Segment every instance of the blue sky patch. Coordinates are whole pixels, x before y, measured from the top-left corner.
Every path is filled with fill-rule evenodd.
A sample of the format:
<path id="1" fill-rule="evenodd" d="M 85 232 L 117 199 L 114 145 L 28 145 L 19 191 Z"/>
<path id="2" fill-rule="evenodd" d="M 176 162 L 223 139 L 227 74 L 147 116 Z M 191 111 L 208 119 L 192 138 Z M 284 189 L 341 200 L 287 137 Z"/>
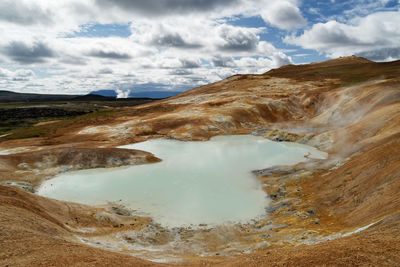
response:
<path id="1" fill-rule="evenodd" d="M 92 38 L 95 37 L 107 38 L 108 37 L 120 37 L 125 38 L 130 36 L 131 34 L 130 28 L 130 24 L 96 24 L 90 23 L 92 24 L 86 24 L 81 26 L 81 30 L 72 34 L 66 36 L 67 38 L 86 37 Z"/>

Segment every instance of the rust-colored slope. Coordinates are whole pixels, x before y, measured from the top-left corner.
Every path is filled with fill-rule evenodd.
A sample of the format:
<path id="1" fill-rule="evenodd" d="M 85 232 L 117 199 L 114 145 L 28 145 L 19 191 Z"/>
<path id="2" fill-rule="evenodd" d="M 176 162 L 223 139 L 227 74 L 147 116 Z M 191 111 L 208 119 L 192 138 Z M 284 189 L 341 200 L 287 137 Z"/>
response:
<path id="1" fill-rule="evenodd" d="M 32 186 L 40 184 L 43 180 L 60 172 L 97 168 L 114 167 L 158 162 L 161 161 L 150 153 L 142 151 L 113 148 L 64 148 L 54 148 L 29 152 L 25 152 L 7 155 L 0 155 L 0 182 L 5 181 L 26 181 Z M 25 188 L 29 188 L 28 184 Z M 32 192 L 34 188 L 30 188 Z"/>
<path id="2" fill-rule="evenodd" d="M 172 98 L 140 106 L 121 109 L 117 111 L 118 116 L 88 125 L 78 124 L 69 126 L 68 132 L 58 131 L 44 139 L 35 139 L 29 153 L 20 155 L 0 157 L 1 180 L 9 180 L 18 173 L 18 180 L 29 181 L 30 175 L 22 173 L 17 161 L 27 161 L 26 155 L 32 159 L 49 153 L 56 156 L 55 162 L 64 162 L 66 148 L 76 152 L 83 147 L 108 147 L 160 137 L 165 137 L 183 140 L 205 140 L 215 135 L 252 133 L 273 139 L 295 141 L 315 146 L 329 153 L 329 160 L 298 165 L 292 174 L 273 173 L 259 177 L 262 182 L 268 184 L 267 194 L 279 196 L 272 205 L 291 204 L 271 213 L 271 218 L 289 226 L 276 230 L 276 236 L 286 240 L 281 246 L 275 245 L 260 250 L 254 254 L 231 259 L 205 259 L 209 264 L 214 263 L 229 266 L 291 265 L 295 266 L 318 265 L 382 265 L 391 266 L 400 264 L 400 219 L 400 62 L 378 63 L 355 57 L 349 57 L 320 63 L 297 66 L 286 66 L 262 75 L 237 75 L 220 82 L 194 89 Z M 98 221 L 93 220 L 93 211 L 88 207 L 76 206 L 42 198 L 8 187 L 1 187 L 1 248 L 0 258 L 5 264 L 16 263 L 23 265 L 29 263 L 52 265 L 67 260 L 72 264 L 93 265 L 91 261 L 105 265 L 112 262 L 117 265 L 146 264 L 132 258 L 75 243 L 74 234 L 66 225 L 92 227 L 105 227 L 104 231 L 111 231 L 112 225 L 98 225 Z M 4 141 L 1 146 L 8 149 L 19 146 L 27 146 L 29 140 Z M 309 230 L 318 234 L 316 244 L 300 237 Z M 376 223 L 366 230 L 343 238 L 339 236 L 372 223 Z M 312 210 L 314 214 L 306 220 L 289 214 Z M 97 152 L 93 151 L 84 155 L 92 159 Z M 296 242 L 285 242 L 297 236 Z M 308 242 L 312 245 L 292 246 Z M 329 237 L 338 239 L 325 242 Z M 44 256 L 40 259 L 38 255 L 44 251 Z M 80 223 L 76 223 L 72 218 L 77 218 Z M 112 156 L 119 151 L 112 150 Z M 105 162 L 94 160 L 101 165 Z M 76 165 L 73 160 L 68 163 Z M 44 152 L 33 152 L 40 149 Z"/>
<path id="3" fill-rule="evenodd" d="M 38 196 L 23 192 L 18 189 L 11 189 L 7 187 L 0 186 L 0 260 L 1 266 L 124 266 L 153 266 L 151 263 L 128 256 L 79 244 L 73 235 L 65 225 L 65 220 L 71 216 L 76 216 L 80 219 L 89 218 L 90 212 L 82 206 L 76 205 L 70 205 L 52 200 L 47 200 Z"/>
<path id="4" fill-rule="evenodd" d="M 323 62 L 303 65 L 293 65 L 285 66 L 281 68 L 272 70 L 264 74 L 265 75 L 276 77 L 285 77 L 301 81 L 309 80 L 340 79 L 340 85 L 360 82 L 381 77 L 389 78 L 398 78 L 400 65 L 400 61 L 378 63 L 357 57 L 346 57 Z"/>
<path id="5" fill-rule="evenodd" d="M 380 223 L 361 233 L 355 234 L 351 236 L 328 241 L 314 245 L 304 245 L 291 248 L 282 248 L 269 250 L 250 255 L 244 256 L 224 262 L 218 264 L 218 266 L 249 266 L 253 267 L 260 266 L 397 266 L 400 261 L 400 237 L 399 233 L 400 225 L 400 212 L 384 220 Z"/>

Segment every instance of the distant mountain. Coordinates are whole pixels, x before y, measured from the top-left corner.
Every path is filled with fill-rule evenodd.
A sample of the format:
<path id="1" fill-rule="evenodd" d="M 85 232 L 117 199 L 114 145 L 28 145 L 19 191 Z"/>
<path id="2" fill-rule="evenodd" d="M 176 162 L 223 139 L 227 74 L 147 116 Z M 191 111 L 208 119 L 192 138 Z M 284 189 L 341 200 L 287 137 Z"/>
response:
<path id="1" fill-rule="evenodd" d="M 99 95 L 109 97 L 117 97 L 117 95 L 116 91 L 112 90 L 96 90 L 98 91 L 93 91 L 88 94 L 92 94 Z"/>
<path id="2" fill-rule="evenodd" d="M 36 102 L 59 101 L 112 101 L 117 97 L 117 93 L 113 90 L 103 90 L 93 91 L 86 95 L 75 95 L 53 94 L 22 93 L 12 92 L 13 91 L 0 90 L 0 102 Z M 129 98 L 144 98 L 159 99 L 171 97 L 182 93 L 178 91 L 144 91 L 140 92 L 129 92 Z"/>
<path id="3" fill-rule="evenodd" d="M 70 100 L 75 101 L 112 101 L 116 99 L 116 97 L 110 97 L 97 94 L 91 94 L 93 93 L 81 96 L 78 96 Z"/>
<path id="4" fill-rule="evenodd" d="M 117 93 L 112 90 L 104 90 L 94 91 L 86 95 L 69 95 L 45 94 L 23 93 L 19 93 L 10 91 L 0 90 L 0 102 L 40 102 L 73 101 L 114 101 L 119 100 L 123 101 L 126 100 L 133 103 L 139 101 L 148 101 L 154 99 L 158 99 L 165 98 L 179 94 L 180 92 L 151 91 L 147 92 L 131 93 L 128 98 L 123 98 L 117 99 Z"/>
<path id="5" fill-rule="evenodd" d="M 0 102 L 38 102 L 61 101 L 111 101 L 115 100 L 116 96 L 112 97 L 105 96 L 97 94 L 79 95 L 69 95 L 45 94 L 23 93 L 18 93 L 10 91 L 6 91 L 0 90 Z"/>
<path id="6" fill-rule="evenodd" d="M 0 101 L 3 102 L 30 102 L 51 101 L 61 101 L 70 100 L 74 98 L 78 97 L 78 95 L 61 95 L 45 94 L 23 93 L 18 93 L 9 91 L 1 90 L 0 91 Z"/>

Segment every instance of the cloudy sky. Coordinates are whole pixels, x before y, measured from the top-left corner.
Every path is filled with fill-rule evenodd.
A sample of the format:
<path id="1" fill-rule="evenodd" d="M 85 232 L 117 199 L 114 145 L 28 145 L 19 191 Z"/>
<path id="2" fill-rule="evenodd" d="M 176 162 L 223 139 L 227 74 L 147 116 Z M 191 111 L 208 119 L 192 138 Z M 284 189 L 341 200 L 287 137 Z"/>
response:
<path id="1" fill-rule="evenodd" d="M 160 90 L 180 91 L 223 79 L 236 73 L 261 73 L 289 63 L 306 63 L 355 54 L 377 61 L 396 60 L 400 58 L 400 0 L 194 0 L 0 0 L 0 90 L 23 92 L 81 94 L 97 90 L 116 90 L 122 97 L 127 91 Z"/>

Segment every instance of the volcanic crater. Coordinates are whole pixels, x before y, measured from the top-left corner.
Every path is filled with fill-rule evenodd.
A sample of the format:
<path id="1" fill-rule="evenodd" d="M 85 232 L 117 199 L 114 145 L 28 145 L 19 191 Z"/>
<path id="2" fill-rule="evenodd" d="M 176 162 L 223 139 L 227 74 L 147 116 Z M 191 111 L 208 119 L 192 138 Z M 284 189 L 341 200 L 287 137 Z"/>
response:
<path id="1" fill-rule="evenodd" d="M 11 135 L 0 137 L 0 263 L 5 266 L 49 265 L 90 266 L 212 265 L 225 266 L 297 265 L 380 265 L 395 266 L 400 260 L 400 61 L 379 63 L 352 56 L 314 64 L 285 66 L 260 75 L 236 75 L 222 81 L 190 90 L 174 97 L 132 107 L 112 108 L 112 115 L 89 120 L 80 117 L 32 127 L 43 127 L 43 134 L 34 138 L 15 138 Z M 51 199 L 36 194 L 41 184 L 59 175 L 83 170 L 157 164 L 162 160 L 148 151 L 120 148 L 126 145 L 157 139 L 180 141 L 208 141 L 215 136 L 248 135 L 277 142 L 293 142 L 313 147 L 328 155 L 319 159 L 305 154 L 304 161 L 291 165 L 266 166 L 252 171 L 269 200 L 266 216 L 242 223 L 172 227 L 165 227 L 150 217 L 131 209 L 118 201 L 96 206 Z"/>

